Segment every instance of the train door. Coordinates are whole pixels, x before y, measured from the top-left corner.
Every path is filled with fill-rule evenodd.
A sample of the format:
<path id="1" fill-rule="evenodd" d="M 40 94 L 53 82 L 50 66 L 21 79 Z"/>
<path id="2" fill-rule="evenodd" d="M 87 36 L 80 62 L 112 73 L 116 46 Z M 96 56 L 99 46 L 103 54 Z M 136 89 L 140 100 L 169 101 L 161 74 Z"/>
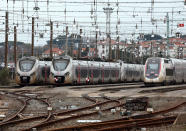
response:
<path id="1" fill-rule="evenodd" d="M 77 75 L 78 77 L 76 70 L 76 69 L 78 65 L 77 61 L 75 60 L 73 60 L 72 63 L 72 80 L 73 84 L 77 84 L 77 77 L 78 79 Z"/>
<path id="2" fill-rule="evenodd" d="M 44 65 L 39 67 L 41 68 L 41 78 L 43 82 L 43 83 L 47 84 L 45 83 L 49 83 L 50 67 L 49 63 L 44 63 Z"/>
<path id="3" fill-rule="evenodd" d="M 79 61 L 76 61 L 76 63 L 74 63 L 74 72 L 75 76 L 74 74 L 74 80 L 73 80 L 75 84 L 80 84 L 81 82 L 81 73 L 80 75 L 81 70 L 81 66 Z"/>
<path id="4" fill-rule="evenodd" d="M 110 80 L 110 63 L 104 63 L 104 83 L 108 83 Z"/>
<path id="5" fill-rule="evenodd" d="M 100 64 L 101 72 L 101 82 L 104 83 L 104 71 L 105 73 L 104 68 L 104 64 L 102 63 Z"/>
<path id="6" fill-rule="evenodd" d="M 89 75 L 90 83 L 92 83 L 93 85 L 94 81 L 93 70 L 93 65 L 91 61 L 89 64 Z"/>
<path id="7" fill-rule="evenodd" d="M 181 76 L 182 72 L 181 74 L 182 70 L 182 68 L 180 71 L 180 64 L 179 60 L 174 60 L 174 75 L 176 76 L 174 76 L 176 83 L 181 83 L 182 81 Z"/>
<path id="8" fill-rule="evenodd" d="M 164 59 L 165 73 L 165 81 L 169 83 L 173 81 L 174 77 L 173 76 L 174 70 L 172 61 L 169 59 Z"/>
<path id="9" fill-rule="evenodd" d="M 183 64 L 184 77 L 184 83 L 186 83 L 186 61 L 184 59 Z"/>
<path id="10" fill-rule="evenodd" d="M 128 68 L 127 64 L 124 64 L 124 80 L 126 83 L 127 79 L 127 68 Z"/>

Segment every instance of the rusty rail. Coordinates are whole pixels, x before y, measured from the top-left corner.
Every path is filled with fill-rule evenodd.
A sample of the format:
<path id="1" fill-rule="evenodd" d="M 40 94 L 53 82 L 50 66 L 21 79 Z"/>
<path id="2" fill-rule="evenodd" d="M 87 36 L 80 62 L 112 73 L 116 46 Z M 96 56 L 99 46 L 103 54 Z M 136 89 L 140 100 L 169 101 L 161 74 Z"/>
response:
<path id="1" fill-rule="evenodd" d="M 128 124 L 124 124 L 111 127 L 108 127 L 96 130 L 97 131 L 119 131 L 124 129 L 128 129 L 140 127 L 148 127 L 160 125 L 169 124 L 174 122 L 176 118 L 175 116 L 171 117 L 157 118 L 156 119 L 148 120 L 147 120 L 136 122 L 135 122 Z"/>
<path id="2" fill-rule="evenodd" d="M 42 128 L 42 127 L 50 125 L 55 123 L 64 121 L 78 118 L 82 117 L 87 116 L 93 115 L 98 113 L 98 111 L 92 111 L 94 112 L 87 113 L 83 113 L 72 116 L 66 118 L 56 119 L 58 120 L 53 120 L 48 122 L 42 123 L 30 128 L 23 130 L 24 131 L 28 131 L 32 129 L 33 128 Z M 110 107 L 105 109 L 101 110 L 102 112 L 107 111 L 116 107 L 122 106 L 125 104 L 118 104 L 120 105 Z M 66 115 L 67 113 L 71 113 L 75 111 L 73 109 L 72 111 L 68 111 L 60 113 L 60 115 Z M 112 102 L 116 102 L 112 100 L 109 100 L 105 102 L 102 102 L 102 104 L 105 103 Z M 94 106 L 100 105 L 101 103 L 96 103 L 98 104 L 94 104 Z M 81 107 L 80 109 L 76 109 L 76 111 L 79 110 L 77 111 L 81 111 Z"/>
<path id="3" fill-rule="evenodd" d="M 17 96 L 25 97 L 27 98 L 24 102 L 22 99 L 18 99 L 18 98 L 16 99 L 20 101 L 24 104 L 23 105 L 18 112 L 10 117 L 4 121 L 3 120 L 0 124 L 0 126 L 4 126 L 11 123 L 13 124 L 14 123 L 20 122 L 18 121 L 20 120 L 12 120 L 15 119 L 18 115 L 19 114 L 24 111 L 27 105 L 29 100 L 34 99 L 42 102 L 47 105 L 48 108 L 50 105 L 48 101 L 49 100 L 45 100 L 38 98 L 31 97 L 21 94 L 14 93 L 10 92 L 7 92 L 3 91 L 7 94 L 11 94 Z M 52 116 L 51 111 L 48 111 L 48 115 L 46 117 L 46 121 L 45 119 L 44 122 L 48 121 L 51 117 Z M 43 118 L 45 118 L 45 117 L 40 116 L 32 119 L 38 119 L 42 117 Z M 20 121 L 23 121 L 27 120 L 29 119 L 21 119 Z M 20 91 L 21 93 L 26 91 Z"/>
<path id="4" fill-rule="evenodd" d="M 170 120 L 172 123 L 176 118 L 176 116 L 170 116 L 172 117 L 157 118 L 153 118 L 137 119 L 133 119 L 129 120 L 121 119 L 112 120 L 103 122 L 88 124 L 81 125 L 77 126 L 73 126 L 62 128 L 57 128 L 50 130 L 47 131 L 74 131 L 75 129 L 78 130 L 89 130 L 93 129 L 91 130 L 105 129 L 109 130 L 110 128 L 114 129 L 118 129 L 126 127 L 127 128 L 131 128 L 135 126 L 142 126 L 149 124 L 149 125 L 152 124 L 152 125 L 156 123 L 154 122 L 160 122 L 161 120 L 161 123 L 167 120 Z"/>
<path id="5" fill-rule="evenodd" d="M 95 103 L 96 103 L 100 102 L 98 101 L 95 99 L 94 99 L 86 94 L 83 94 L 82 96 L 83 98 Z"/>
<path id="6" fill-rule="evenodd" d="M 155 112 L 150 114 L 138 115 L 130 117 L 128 118 L 130 119 L 139 119 L 146 118 L 150 118 L 157 115 L 169 112 L 178 108 L 179 107 L 180 107 L 186 104 L 186 102 L 184 102 L 180 104 L 170 108 L 163 110 Z M 38 125 L 34 127 L 37 128 L 38 128 L 49 125 L 50 124 L 56 123 L 57 122 L 61 122 L 65 120 L 69 120 L 69 118 L 65 118 L 65 119 L 54 120 L 46 123 L 41 124 L 43 125 Z M 98 112 L 92 112 L 92 113 L 81 115 L 84 116 L 90 115 L 96 113 Z M 109 110 L 116 107 L 110 107 L 112 108 L 108 108 L 104 110 L 101 111 L 103 111 Z M 82 116 L 80 115 L 77 116 L 73 118 L 79 118 Z M 70 119 L 72 119 L 71 117 Z"/>

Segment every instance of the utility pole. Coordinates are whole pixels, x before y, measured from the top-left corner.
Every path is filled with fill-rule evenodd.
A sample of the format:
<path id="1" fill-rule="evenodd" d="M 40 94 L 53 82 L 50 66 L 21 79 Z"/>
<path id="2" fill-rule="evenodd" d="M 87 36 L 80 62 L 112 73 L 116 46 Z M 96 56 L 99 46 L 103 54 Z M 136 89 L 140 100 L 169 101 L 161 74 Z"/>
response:
<path id="1" fill-rule="evenodd" d="M 71 48 L 71 57 L 73 58 L 74 57 L 73 55 L 74 45 L 73 47 L 74 43 L 74 39 L 75 35 L 73 33 L 72 35 Z"/>
<path id="2" fill-rule="evenodd" d="M 7 65 L 8 51 L 8 30 L 9 32 L 8 25 L 8 12 L 6 12 L 5 16 L 6 14 L 5 19 L 5 24 L 6 22 L 5 27 L 5 58 L 4 62 L 5 64 L 5 68 L 7 68 L 8 63 Z"/>
<path id="3" fill-rule="evenodd" d="M 14 58 L 15 66 L 16 68 L 17 60 L 17 49 L 15 48 L 17 48 L 16 44 L 17 40 L 17 30 L 15 25 L 14 27 Z"/>
<path id="4" fill-rule="evenodd" d="M 103 7 L 104 12 L 106 15 L 106 27 L 107 41 L 109 38 L 109 60 L 113 59 L 112 58 L 112 54 L 111 43 L 111 38 L 110 33 L 111 35 L 110 30 L 110 23 L 111 13 L 113 13 L 114 8 L 112 8 L 111 9 L 110 4 L 108 1 L 108 7 L 104 8 Z"/>
<path id="5" fill-rule="evenodd" d="M 119 43 L 119 31 L 118 26 L 120 25 L 120 21 L 118 15 L 119 17 L 119 4 L 118 0 L 117 1 L 117 5 L 116 3 L 117 7 L 117 20 L 116 29 L 117 41 L 116 39 L 117 43 L 117 54 L 116 52 L 117 56 L 117 60 L 121 59 L 120 58 L 120 54 Z"/>
<path id="6" fill-rule="evenodd" d="M 65 54 L 67 57 L 68 53 L 68 26 L 66 26 L 66 41 L 65 46 L 66 44 L 66 48 L 65 51 L 66 49 Z"/>
<path id="7" fill-rule="evenodd" d="M 34 56 L 34 23 L 35 19 L 36 18 L 32 17 L 32 56 Z"/>
<path id="8" fill-rule="evenodd" d="M 117 60 L 121 59 L 120 58 L 120 54 L 119 43 L 119 36 L 117 36 Z"/>
<path id="9" fill-rule="evenodd" d="M 153 44 L 151 40 L 151 53 L 150 53 L 152 58 L 153 54 L 153 50 L 152 52 L 153 48 L 152 50 L 153 47 Z"/>
<path id="10" fill-rule="evenodd" d="M 166 17 L 167 19 L 167 56 L 168 58 L 170 54 L 169 53 L 169 15 L 168 12 Z"/>
<path id="11" fill-rule="evenodd" d="M 82 34 L 82 29 L 80 29 L 80 42 L 78 46 L 78 60 L 81 56 L 81 52 L 82 40 L 81 36 Z"/>
<path id="12" fill-rule="evenodd" d="M 53 23 L 54 22 L 50 21 L 50 57 L 53 58 L 52 46 L 53 42 Z"/>
<path id="13" fill-rule="evenodd" d="M 98 31 L 96 29 L 96 45 L 95 54 L 96 52 L 95 56 L 97 59 L 98 55 L 97 43 L 98 39 L 97 41 L 98 37 Z"/>

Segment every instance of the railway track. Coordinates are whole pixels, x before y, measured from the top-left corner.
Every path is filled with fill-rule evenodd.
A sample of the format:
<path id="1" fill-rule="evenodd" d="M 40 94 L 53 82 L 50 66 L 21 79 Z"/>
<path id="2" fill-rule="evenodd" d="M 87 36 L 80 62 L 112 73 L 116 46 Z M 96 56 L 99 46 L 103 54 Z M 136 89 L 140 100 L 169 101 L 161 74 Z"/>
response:
<path id="1" fill-rule="evenodd" d="M 138 85 L 143 86 L 144 85 L 143 82 L 138 82 L 134 83 L 122 83 L 108 84 L 103 84 L 89 85 L 74 86 L 71 87 L 71 89 L 77 89 L 92 88 L 106 87 L 110 88 L 108 87 L 114 87 L 112 86 L 118 87 L 122 86 L 123 87 L 127 87 L 132 85 L 136 86 L 134 85 Z"/>
<path id="2" fill-rule="evenodd" d="M 24 113 L 24 112 L 26 109 L 29 103 L 29 101 L 34 100 L 38 101 L 42 103 L 46 106 L 46 110 L 48 106 L 49 108 L 50 106 L 50 105 L 48 101 L 49 100 L 44 100 L 40 98 L 37 98 L 37 94 L 36 97 L 32 97 L 25 95 L 22 94 L 26 92 L 28 93 L 28 91 L 22 91 L 12 92 L 8 92 L 4 91 L 4 95 L 8 96 L 9 95 L 11 94 L 12 95 L 16 97 L 17 97 L 17 99 L 23 103 L 23 106 L 21 107 L 20 108 L 16 113 L 10 116 L 4 120 L 0 123 L 1 128 L 2 130 L 2 126 L 8 125 L 10 122 L 14 122 L 17 123 L 15 122 L 20 120 L 16 118 L 20 118 Z M 47 117 L 43 120 L 44 122 L 49 120 L 51 116 L 51 111 L 47 111 Z M 26 99 L 27 100 L 22 100 L 22 99 Z"/>
<path id="3" fill-rule="evenodd" d="M 61 87 L 61 86 L 66 87 L 71 87 L 71 89 L 77 89 L 90 88 L 105 87 L 120 86 L 136 85 L 142 84 L 143 86 L 143 82 L 138 82 L 130 83 L 132 82 L 128 82 L 126 83 L 118 83 L 108 84 L 110 83 L 106 84 L 98 84 L 92 85 L 94 84 L 86 85 L 30 85 L 29 88 L 30 86 L 37 87 L 46 87 L 50 88 Z M 21 89 L 28 86 L 22 86 L 16 85 L 16 86 L 14 85 L 12 86 L 1 86 L 0 89 L 2 88 L 5 89 L 5 88 L 8 89 Z M 26 90 L 25 91 L 26 93 Z"/>
<path id="4" fill-rule="evenodd" d="M 91 108 L 96 108 L 94 107 L 99 106 L 113 102 L 115 103 L 114 99 L 113 101 L 111 100 L 105 101 L 103 102 L 95 100 L 92 97 L 91 100 L 90 99 L 90 97 L 86 96 L 84 96 L 84 98 L 89 100 L 90 101 L 94 102 L 96 104 L 93 104 L 89 106 L 84 107 L 79 109 L 62 112 L 59 112 L 51 114 L 47 116 L 47 115 L 38 116 L 30 118 L 23 119 L 17 120 L 12 120 L 12 119 L 5 122 L 1 123 L 0 124 L 1 127 L 8 126 L 11 124 L 18 125 L 21 123 L 30 122 L 37 121 L 41 119 L 43 120 L 44 118 L 44 121 L 41 121 L 41 122 L 39 125 L 43 125 L 41 124 L 42 123 L 46 123 L 49 119 L 50 118 L 55 116 L 64 115 L 68 113 L 72 113 L 77 112 L 84 110 L 89 110 Z M 90 114 L 88 113 L 86 114 L 82 114 L 82 116 L 85 116 Z M 92 114 L 96 114 L 98 112 L 92 112 Z M 35 127 L 34 125 L 33 127 L 29 128 L 31 129 Z M 19 94 L 19 96 L 22 96 L 22 94 Z"/>
<path id="5" fill-rule="evenodd" d="M 185 90 L 186 88 L 186 84 L 181 84 L 183 85 L 176 85 L 164 86 L 154 87 L 151 89 L 147 89 L 149 88 L 140 91 L 139 93 L 164 93 L 174 91 L 181 90 Z"/>
<path id="6" fill-rule="evenodd" d="M 85 96 L 85 99 L 92 101 L 96 102 L 95 103 L 95 104 L 85 107 L 74 110 L 67 111 L 63 112 L 56 113 L 53 115 L 60 116 L 61 116 L 69 114 L 69 115 L 69 117 L 61 118 L 62 119 L 51 120 L 51 121 L 36 125 L 36 126 L 26 129 L 22 130 L 24 131 L 28 131 L 34 128 L 38 128 L 36 129 L 38 130 L 42 129 L 43 130 L 42 128 L 48 128 L 46 129 L 50 128 L 50 125 L 55 124 L 58 122 L 64 122 L 75 119 L 89 116 L 93 115 L 97 115 L 98 113 L 98 111 L 89 111 L 88 113 L 84 113 L 86 109 L 90 110 L 92 108 L 110 103 L 117 103 L 117 105 L 116 105 L 99 110 L 102 112 L 109 111 L 109 110 L 114 108 L 117 107 L 125 105 L 123 103 L 121 104 L 117 102 L 119 101 L 113 100 L 108 100 L 101 102 L 96 101 L 98 100 L 93 100 L 92 98 L 90 99 L 89 97 Z M 71 117 L 70 113 L 71 114 L 77 112 L 79 112 L 75 115 L 72 115 Z"/>
<path id="7" fill-rule="evenodd" d="M 160 120 L 163 120 L 163 123 L 166 124 L 174 122 L 175 118 L 175 116 L 173 116 L 173 118 L 171 120 L 167 117 L 166 117 L 162 119 L 154 120 L 152 120 L 156 118 L 152 118 L 156 116 L 157 116 L 161 114 L 161 115 L 169 112 L 175 110 L 180 107 L 186 105 L 186 102 L 184 102 L 182 103 L 177 105 L 173 107 L 163 110 L 151 113 L 152 114 L 147 114 L 131 116 L 132 117 L 127 118 L 119 119 L 125 121 L 131 120 L 129 119 L 136 120 L 141 120 L 139 119 L 145 120 L 141 123 L 138 123 L 139 128 L 141 126 L 149 126 L 158 125 L 162 125 L 162 121 Z M 94 114 L 98 112 L 90 112 L 92 113 L 87 113 L 78 115 L 71 117 L 62 119 L 54 120 L 41 124 L 38 125 L 32 128 L 36 128 L 38 130 L 44 130 L 52 128 L 50 126 L 52 125 L 56 125 L 57 122 L 59 122 L 62 127 L 62 125 L 61 124 L 65 122 L 65 120 L 74 119 L 78 118 L 78 119 L 84 116 L 89 116 Z M 120 128 L 126 128 L 130 126 L 131 128 L 135 126 L 136 126 L 136 122 L 134 125 L 130 125 L 130 124 L 123 127 L 122 125 Z M 105 111 L 107 111 L 116 107 L 117 106 L 115 106 L 102 110 L 102 112 Z M 28 130 L 31 130 L 31 128 L 27 129 L 24 131 Z M 62 129 L 65 127 L 63 125 L 63 128 L 59 128 Z M 119 121 L 119 120 L 115 120 L 115 121 Z M 77 127 L 73 127 L 74 129 Z M 149 121 L 146 120 L 149 119 Z M 122 105 L 117 105 L 120 106 Z M 114 128 L 113 126 L 112 128 Z M 54 129 L 50 129 L 52 130 Z M 54 130 L 56 130 L 55 128 Z"/>
<path id="8" fill-rule="evenodd" d="M 177 116 L 171 116 L 167 117 L 161 117 L 153 118 L 135 119 L 128 119 L 130 120 L 123 119 L 119 119 L 113 120 L 102 122 L 97 123 L 87 124 L 76 126 L 72 126 L 64 128 L 57 128 L 50 130 L 46 130 L 49 131 L 72 131 L 76 130 L 87 131 L 87 130 L 92 131 L 110 131 L 114 130 L 118 131 L 124 129 L 129 129 L 141 127 L 149 127 L 161 125 L 173 123 L 175 121 L 176 117 Z"/>
<path id="9" fill-rule="evenodd" d="M 113 99 L 109 98 L 103 95 L 99 98 L 100 99 L 90 97 L 86 94 L 81 97 L 93 103 L 87 106 L 81 107 L 77 109 L 55 112 L 49 111 L 48 114 L 44 115 L 36 116 L 28 118 L 24 118 L 18 119 L 20 113 L 16 113 L 15 118 L 13 115 L 9 118 L 7 118 L 5 122 L 0 123 L 0 129 L 6 129 L 6 127 L 12 125 L 15 127 L 18 125 L 19 128 L 21 126 L 19 125 L 24 125 L 24 123 L 28 123 L 28 126 L 22 126 L 19 130 L 31 130 L 36 128 L 38 130 L 44 130 L 51 129 L 52 131 L 54 124 L 56 128 L 61 126 L 60 125 L 64 127 L 70 127 L 67 125 L 63 125 L 60 123 L 67 123 L 70 121 L 74 121 L 78 119 L 88 118 L 91 116 L 96 116 L 100 113 L 98 112 L 107 112 L 117 107 L 123 106 L 126 103 L 121 103 L 120 99 L 122 99 L 123 98 Z M 147 119 L 152 120 L 158 115 L 168 113 L 179 108 L 179 107 L 184 106 L 186 105 L 186 101 L 180 104 L 169 109 L 163 110 L 149 114 L 147 114 L 132 116 L 129 119 L 137 120 L 142 119 Z M 34 97 L 27 94 L 31 94 L 33 93 L 26 90 L 21 90 L 23 91 L 17 91 L 13 93 L 11 92 L 6 92 L 5 90 L 4 94 L 8 95 L 15 96 L 18 98 L 24 98 L 26 103 L 29 103 L 30 100 L 35 99 L 33 100 L 41 99 L 42 103 L 46 102 L 46 99 L 38 98 L 38 94 L 34 94 L 36 95 Z M 161 123 L 158 124 L 158 121 L 154 122 L 155 121 L 152 121 L 152 125 L 148 125 L 150 126 L 157 125 L 161 125 Z M 99 111 L 95 111 L 95 107 L 103 107 L 105 108 L 100 108 Z M 46 104 L 45 103 L 46 108 L 51 106 L 52 105 Z M 166 122 L 166 120 L 165 119 L 165 124 L 171 123 L 173 121 Z M 139 127 L 145 123 L 145 120 L 144 123 L 139 123 Z M 23 112 L 25 110 L 20 110 L 23 108 L 20 108 L 19 112 Z M 129 120 L 124 118 L 123 118 L 122 120 Z M 29 125 L 29 123 L 34 123 L 31 125 L 32 124 Z M 131 128 L 133 128 L 132 126 L 131 124 Z M 102 129 L 101 127 L 100 130 Z"/>

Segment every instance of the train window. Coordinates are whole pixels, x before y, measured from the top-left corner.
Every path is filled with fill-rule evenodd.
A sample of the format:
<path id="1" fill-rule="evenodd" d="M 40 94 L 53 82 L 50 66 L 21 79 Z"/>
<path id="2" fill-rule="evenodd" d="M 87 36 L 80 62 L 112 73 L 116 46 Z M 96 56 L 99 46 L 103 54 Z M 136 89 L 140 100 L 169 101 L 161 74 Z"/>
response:
<path id="1" fill-rule="evenodd" d="M 88 74 L 89 72 L 89 77 L 92 77 L 93 71 L 93 69 L 89 69 Z"/>
<path id="2" fill-rule="evenodd" d="M 160 64 L 153 63 L 149 63 L 147 67 L 147 69 L 153 70 L 157 70 L 159 65 Z"/>
<path id="3" fill-rule="evenodd" d="M 126 76 L 129 76 L 129 70 L 126 70 Z"/>
<path id="4" fill-rule="evenodd" d="M 111 76 L 114 77 L 116 76 L 116 71 L 115 70 L 111 70 Z"/>
<path id="5" fill-rule="evenodd" d="M 69 62 L 69 60 L 54 60 L 53 65 L 54 65 L 54 69 L 57 71 L 61 71 L 65 70 Z"/>
<path id="6" fill-rule="evenodd" d="M 129 77 L 133 76 L 132 75 L 132 71 L 130 69 L 129 71 Z"/>
<path id="7" fill-rule="evenodd" d="M 106 69 L 105 71 L 104 69 L 104 77 L 108 78 L 110 74 L 110 70 Z"/>
<path id="8" fill-rule="evenodd" d="M 100 74 L 100 70 L 98 69 L 94 69 L 93 71 L 93 75 L 95 78 L 99 77 Z"/>
<path id="9" fill-rule="evenodd" d="M 166 69 L 166 75 L 169 76 L 173 76 L 173 69 Z"/>
<path id="10" fill-rule="evenodd" d="M 165 58 L 164 63 L 169 63 L 169 60 L 166 60 Z"/>
<path id="11" fill-rule="evenodd" d="M 77 69 L 76 67 L 76 77 L 78 77 L 79 71 L 78 67 Z"/>
<path id="12" fill-rule="evenodd" d="M 20 68 L 20 70 L 24 72 L 28 72 L 29 71 L 33 68 L 35 61 L 33 60 L 22 60 L 19 62 Z"/>
<path id="13" fill-rule="evenodd" d="M 115 77 L 119 77 L 119 70 L 116 70 L 116 74 L 117 76 Z"/>
<path id="14" fill-rule="evenodd" d="M 82 78 L 86 78 L 87 77 L 87 73 L 88 73 L 87 69 L 83 68 L 85 69 L 81 69 L 81 76 Z"/>

